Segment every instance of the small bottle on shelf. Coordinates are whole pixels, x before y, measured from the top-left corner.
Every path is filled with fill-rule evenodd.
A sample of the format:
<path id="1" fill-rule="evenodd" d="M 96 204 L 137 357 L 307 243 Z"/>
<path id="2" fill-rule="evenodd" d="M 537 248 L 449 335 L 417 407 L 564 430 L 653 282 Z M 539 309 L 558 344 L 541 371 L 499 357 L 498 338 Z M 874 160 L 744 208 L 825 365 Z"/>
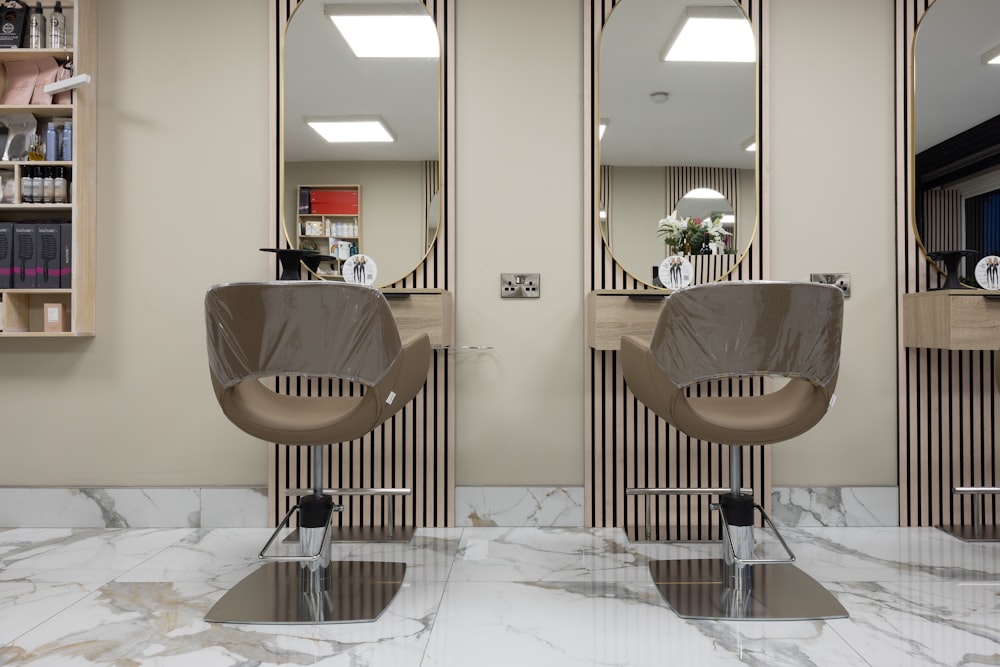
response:
<path id="1" fill-rule="evenodd" d="M 45 203 L 54 203 L 55 189 L 53 171 L 53 167 L 44 167 L 43 186 L 43 197 L 42 201 Z"/>
<path id="2" fill-rule="evenodd" d="M 24 165 L 21 169 L 21 203 L 33 203 L 33 191 L 32 168 Z"/>
<path id="3" fill-rule="evenodd" d="M 73 153 L 72 146 L 72 124 L 70 121 L 66 121 L 63 127 L 61 138 L 60 159 L 66 161 L 71 161 Z"/>
<path id="4" fill-rule="evenodd" d="M 62 10 L 61 1 L 57 0 L 50 18 L 49 28 L 48 47 L 54 49 L 61 49 L 66 48 L 66 27 L 65 18 Z"/>
<path id="5" fill-rule="evenodd" d="M 68 201 L 68 182 L 65 175 L 66 169 L 61 166 L 56 168 L 56 174 L 54 180 L 54 203 L 64 203 Z"/>
<path id="6" fill-rule="evenodd" d="M 40 2 L 36 2 L 34 7 L 31 11 L 29 18 L 28 48 L 37 49 L 45 48 L 45 41 L 47 22 L 42 10 L 42 6 Z"/>
<path id="7" fill-rule="evenodd" d="M 47 128 L 45 142 L 45 160 L 50 161 L 58 160 L 59 146 L 58 136 L 55 123 L 53 122 L 49 122 Z"/>
<path id="8" fill-rule="evenodd" d="M 43 191 L 44 185 L 43 168 L 39 166 L 32 169 L 31 190 L 31 199 L 32 203 L 43 203 Z"/>

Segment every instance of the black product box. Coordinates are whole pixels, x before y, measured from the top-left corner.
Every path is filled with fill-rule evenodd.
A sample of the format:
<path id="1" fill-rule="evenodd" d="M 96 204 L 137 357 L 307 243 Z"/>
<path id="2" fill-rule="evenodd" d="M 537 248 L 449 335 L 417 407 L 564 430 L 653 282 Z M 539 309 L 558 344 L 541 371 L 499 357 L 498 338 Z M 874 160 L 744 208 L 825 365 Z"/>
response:
<path id="1" fill-rule="evenodd" d="M 72 288 L 72 260 L 73 256 L 72 243 L 72 228 L 71 223 L 64 222 L 59 224 L 60 230 L 60 282 L 59 287 L 67 289 Z"/>
<path id="2" fill-rule="evenodd" d="M 36 223 L 13 223 L 13 272 L 12 288 L 36 288 L 37 242 Z"/>
<path id="3" fill-rule="evenodd" d="M 304 187 L 299 189 L 298 214 L 307 214 L 311 213 L 311 208 L 310 189 Z"/>
<path id="4" fill-rule="evenodd" d="M 25 33 L 28 10 L 25 4 L 21 2 L 3 2 L 0 6 L 0 48 L 18 48 L 22 46 L 22 37 Z"/>
<path id="5" fill-rule="evenodd" d="M 57 222 L 39 222 L 36 226 L 37 241 L 36 258 L 36 288 L 59 288 L 61 283 L 61 225 Z"/>
<path id="6" fill-rule="evenodd" d="M 0 222 L 0 289 L 8 289 L 12 287 L 12 277 L 13 237 L 13 229 L 14 223 L 10 222 Z"/>

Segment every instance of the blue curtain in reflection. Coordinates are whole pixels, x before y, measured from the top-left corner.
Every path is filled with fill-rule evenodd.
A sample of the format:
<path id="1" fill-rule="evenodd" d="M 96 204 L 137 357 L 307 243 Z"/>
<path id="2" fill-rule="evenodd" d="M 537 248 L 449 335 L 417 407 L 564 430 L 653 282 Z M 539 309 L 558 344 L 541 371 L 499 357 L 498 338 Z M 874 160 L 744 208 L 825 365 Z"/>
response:
<path id="1" fill-rule="evenodd" d="M 988 193 L 967 199 L 965 207 L 965 219 L 967 247 L 979 251 L 981 257 L 989 255 L 1000 255 L 1000 190 Z"/>

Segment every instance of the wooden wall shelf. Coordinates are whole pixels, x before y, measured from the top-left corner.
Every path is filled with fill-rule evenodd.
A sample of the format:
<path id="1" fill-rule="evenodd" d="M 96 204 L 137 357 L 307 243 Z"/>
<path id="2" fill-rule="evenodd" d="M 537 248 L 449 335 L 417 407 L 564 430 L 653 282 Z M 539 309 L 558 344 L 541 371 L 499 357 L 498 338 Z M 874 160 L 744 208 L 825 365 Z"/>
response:
<path id="1" fill-rule="evenodd" d="M 587 295 L 587 344 L 594 349 L 605 350 L 619 350 L 622 335 L 634 335 L 647 340 L 651 337 L 665 299 L 670 292 L 665 290 L 638 289 L 634 290 L 612 290 L 594 290 Z"/>
<path id="2" fill-rule="evenodd" d="M 430 288 L 386 288 L 381 290 L 386 297 L 397 323 L 401 337 L 404 341 L 413 336 L 425 332 L 429 334 L 431 345 L 435 347 L 449 346 L 454 344 L 454 295 L 447 290 Z"/>
<path id="3" fill-rule="evenodd" d="M 903 294 L 903 342 L 906 347 L 957 350 L 987 350 L 1000 349 L 1000 293 L 982 290 L 960 289 L 956 290 L 940 290 Z"/>

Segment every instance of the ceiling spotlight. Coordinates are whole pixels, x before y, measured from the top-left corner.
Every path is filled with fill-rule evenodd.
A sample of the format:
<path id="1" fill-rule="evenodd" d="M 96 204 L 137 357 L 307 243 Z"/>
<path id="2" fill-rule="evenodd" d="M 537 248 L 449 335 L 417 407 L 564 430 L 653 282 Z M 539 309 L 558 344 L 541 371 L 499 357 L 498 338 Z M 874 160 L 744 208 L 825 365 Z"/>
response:
<path id="1" fill-rule="evenodd" d="M 743 150 L 748 152 L 752 152 L 756 151 L 756 137 L 751 137 L 744 142 L 741 146 Z"/>
<path id="2" fill-rule="evenodd" d="M 669 97 L 669 93 L 661 91 L 650 93 L 650 98 L 653 103 L 658 104 L 662 104 L 666 102 Z"/>

